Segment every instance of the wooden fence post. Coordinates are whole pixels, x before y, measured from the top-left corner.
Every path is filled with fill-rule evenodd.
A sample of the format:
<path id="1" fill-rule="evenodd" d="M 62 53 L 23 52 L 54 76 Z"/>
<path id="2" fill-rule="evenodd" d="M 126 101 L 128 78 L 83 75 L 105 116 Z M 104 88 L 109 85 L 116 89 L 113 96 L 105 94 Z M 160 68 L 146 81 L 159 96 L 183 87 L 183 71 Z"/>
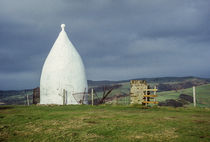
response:
<path id="1" fill-rule="evenodd" d="M 194 107 L 196 107 L 196 97 L 195 86 L 193 86 L 193 99 Z"/>
<path id="2" fill-rule="evenodd" d="M 63 89 L 63 105 L 65 105 L 65 89 Z"/>
<path id="3" fill-rule="evenodd" d="M 27 104 L 29 107 L 29 98 L 27 93 Z"/>
<path id="4" fill-rule="evenodd" d="M 146 96 L 146 106 L 148 106 L 147 101 L 148 103 L 148 98 Z M 146 90 L 146 94 L 144 95 L 148 95 L 148 90 L 147 92 L 148 87 L 147 85 Z"/>
<path id="5" fill-rule="evenodd" d="M 93 87 L 91 90 L 91 94 L 92 106 L 94 105 L 94 101 L 93 94 Z"/>
<path id="6" fill-rule="evenodd" d="M 156 97 L 154 97 L 154 101 L 156 102 Z M 154 95 L 156 95 L 156 91 L 154 91 Z M 154 89 L 156 90 L 157 89 L 155 85 Z"/>

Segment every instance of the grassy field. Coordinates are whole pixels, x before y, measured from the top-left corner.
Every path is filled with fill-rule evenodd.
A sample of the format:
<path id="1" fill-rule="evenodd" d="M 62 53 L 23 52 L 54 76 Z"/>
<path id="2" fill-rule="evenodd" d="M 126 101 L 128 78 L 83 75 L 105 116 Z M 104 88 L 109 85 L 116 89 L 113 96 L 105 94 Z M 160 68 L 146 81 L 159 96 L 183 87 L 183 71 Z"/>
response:
<path id="1" fill-rule="evenodd" d="M 128 104 L 130 99 L 129 94 L 130 88 L 130 84 L 129 80 L 125 80 L 127 81 L 88 81 L 89 89 L 95 87 L 96 87 L 95 91 L 97 92 L 97 96 L 96 94 L 94 98 L 100 100 L 102 98 L 103 94 L 102 88 L 107 85 L 109 86 L 112 85 L 116 86 L 117 85 L 123 85 L 118 88 L 115 88 L 108 97 L 107 100 L 108 103 L 112 103 L 111 99 L 119 97 L 118 98 L 113 100 L 113 102 L 116 102 L 116 99 L 121 104 Z M 30 96 L 29 97 L 30 103 L 32 103 L 32 93 L 33 93 L 32 89 L 28 89 L 26 90 L 16 90 L 1 91 L 0 89 L 0 105 L 22 105 L 26 104 L 26 94 Z M 197 82 L 199 85 L 205 82 L 206 83 L 210 82 L 210 79 L 199 78 L 195 77 L 164 77 L 162 78 L 145 78 L 151 87 L 158 86 L 156 85 L 163 84 L 176 84 L 189 82 L 193 83 Z M 198 96 L 198 104 L 199 106 L 210 107 L 210 84 L 202 86 L 200 86 L 196 88 Z M 183 93 L 191 95 L 192 93 L 192 89 L 190 88 L 188 89 L 178 90 L 177 92 L 173 91 L 169 91 L 159 92 L 158 95 L 159 93 L 158 101 L 164 101 L 167 99 L 176 99 L 179 97 L 180 93 Z M 90 94 L 89 96 L 89 100 L 91 98 Z M 172 90 L 174 89 L 169 88 Z"/>
<path id="2" fill-rule="evenodd" d="M 143 109 L 139 106 L 109 106 L 111 105 L 103 106 L 82 106 L 76 105 L 74 106 L 0 106 L 0 141 L 21 141 L 19 142 L 30 141 L 90 141 L 126 141 L 167 141 L 174 142 L 172 141 L 184 142 L 188 141 L 192 142 L 203 141 L 210 141 L 210 108 L 165 108 L 167 107 Z"/>
<path id="3" fill-rule="evenodd" d="M 196 95 L 197 101 L 197 105 L 201 107 L 210 107 L 210 84 L 206 84 L 206 85 L 197 86 L 196 89 Z M 157 100 L 160 101 L 165 101 L 167 99 L 178 99 L 180 94 L 186 94 L 192 96 L 193 96 L 193 92 L 192 88 L 186 88 L 188 89 L 184 89 L 176 91 L 170 91 L 158 92 L 158 95 Z"/>
<path id="4" fill-rule="evenodd" d="M 204 84 L 206 85 L 197 86 L 196 89 L 196 94 L 197 100 L 196 98 L 197 104 L 197 106 L 202 107 L 210 107 L 210 84 Z M 172 99 L 176 100 L 179 98 L 180 94 L 186 94 L 191 96 L 193 95 L 192 88 L 186 88 L 188 89 L 183 89 L 175 91 L 176 90 L 168 91 L 157 92 L 158 98 L 157 96 L 157 101 L 160 102 L 164 101 L 168 99 Z M 120 83 L 122 86 L 118 88 L 113 90 L 109 96 L 116 96 L 122 94 L 129 94 L 130 90 L 130 83 L 128 82 L 124 82 L 126 83 Z M 129 104 L 130 102 L 130 97 L 129 95 L 124 97 L 118 98 L 117 99 L 118 104 Z M 156 85 L 158 84 L 154 83 L 149 83 L 149 84 L 152 88 Z M 97 94 L 99 97 L 102 96 L 103 92 L 97 92 Z M 170 84 L 177 83 L 181 83 L 179 82 L 166 82 Z M 116 100 L 114 99 L 111 103 L 116 103 Z M 188 105 L 188 106 L 192 106 L 192 103 Z"/>
<path id="5" fill-rule="evenodd" d="M 196 89 L 197 105 L 200 107 L 210 107 L 210 84 L 204 84 L 206 85 L 197 86 Z M 165 101 L 167 99 L 175 99 L 175 100 L 179 98 L 180 94 L 186 94 L 192 96 L 193 94 L 192 88 L 186 88 L 188 89 L 176 90 L 178 91 L 172 90 L 174 91 L 168 91 L 158 92 L 157 95 L 158 93 L 157 101 L 160 102 Z M 129 94 L 130 84 L 128 83 L 122 83 L 122 86 L 120 88 L 113 90 L 113 91 L 110 96 L 113 96 L 117 94 L 123 94 L 121 93 Z M 125 97 L 123 97 L 117 100 L 122 103 L 127 102 L 123 100 L 125 100 L 129 101 L 129 96 Z M 152 86 L 154 86 L 154 84 L 149 84 Z M 103 93 L 99 93 L 97 94 L 101 94 Z M 192 105 L 191 103 L 190 106 Z"/>
<path id="6" fill-rule="evenodd" d="M 33 91 L 31 90 L 26 90 L 14 91 L 10 90 L 12 91 L 0 91 L 0 104 L 5 104 L 3 103 L 17 105 L 22 105 L 26 104 L 26 95 L 30 95 L 29 96 L 30 103 L 32 103 L 32 97 Z"/>

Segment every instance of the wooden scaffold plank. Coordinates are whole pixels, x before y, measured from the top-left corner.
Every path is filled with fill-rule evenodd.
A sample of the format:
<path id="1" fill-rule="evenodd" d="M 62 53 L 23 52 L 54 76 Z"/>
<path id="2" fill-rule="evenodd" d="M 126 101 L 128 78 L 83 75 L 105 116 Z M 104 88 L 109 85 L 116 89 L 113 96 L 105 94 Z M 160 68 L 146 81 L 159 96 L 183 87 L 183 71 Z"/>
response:
<path id="1" fill-rule="evenodd" d="M 144 97 L 159 97 L 156 95 L 144 95 Z"/>
<path id="2" fill-rule="evenodd" d="M 145 89 L 145 91 L 153 91 L 154 92 L 158 90 L 159 89 Z"/>
<path id="3" fill-rule="evenodd" d="M 158 102 L 150 101 L 143 101 L 143 103 L 147 104 L 151 103 L 152 104 L 158 104 Z"/>

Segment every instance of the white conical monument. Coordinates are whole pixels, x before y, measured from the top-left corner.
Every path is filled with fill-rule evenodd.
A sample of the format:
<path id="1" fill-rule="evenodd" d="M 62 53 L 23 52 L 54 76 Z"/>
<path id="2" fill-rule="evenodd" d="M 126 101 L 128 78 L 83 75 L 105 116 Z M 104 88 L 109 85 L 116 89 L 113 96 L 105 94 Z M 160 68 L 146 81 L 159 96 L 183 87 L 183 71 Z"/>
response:
<path id="1" fill-rule="evenodd" d="M 62 24 L 61 27 L 61 31 L 50 52 L 47 57 L 43 66 L 40 82 L 40 104 L 76 104 L 87 103 L 87 94 L 82 92 L 87 92 L 88 88 L 87 83 L 84 66 L 81 58 L 77 51 L 69 39 L 64 29 L 66 24 Z"/>

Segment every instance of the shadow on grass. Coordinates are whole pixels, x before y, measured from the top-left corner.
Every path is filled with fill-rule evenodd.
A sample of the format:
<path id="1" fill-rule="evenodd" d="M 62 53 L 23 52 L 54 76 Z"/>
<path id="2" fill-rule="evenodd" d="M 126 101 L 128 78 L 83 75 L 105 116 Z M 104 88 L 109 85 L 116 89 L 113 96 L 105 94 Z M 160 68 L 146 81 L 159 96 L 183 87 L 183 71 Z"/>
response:
<path id="1" fill-rule="evenodd" d="M 15 107 L 13 106 L 0 106 L 0 110 L 13 109 Z"/>

